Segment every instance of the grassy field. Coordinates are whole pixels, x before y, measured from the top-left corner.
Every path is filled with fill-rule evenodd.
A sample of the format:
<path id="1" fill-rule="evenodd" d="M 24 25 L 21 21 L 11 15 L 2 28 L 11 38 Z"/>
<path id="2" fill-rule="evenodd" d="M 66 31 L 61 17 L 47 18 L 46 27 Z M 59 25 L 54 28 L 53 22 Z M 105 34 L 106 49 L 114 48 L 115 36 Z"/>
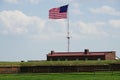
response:
<path id="1" fill-rule="evenodd" d="M 104 61 L 100 60 L 102 61 L 45 61 L 31 62 L 0 62 L 0 66 L 66 66 L 79 65 L 106 65 L 114 63 L 119 63 L 120 65 L 120 60 L 114 60 L 110 61 L 112 60 L 108 61 L 102 60 Z"/>
<path id="2" fill-rule="evenodd" d="M 120 80 L 120 72 L 112 72 L 114 73 L 110 72 L 98 72 L 94 73 L 90 72 L 92 73 L 58 73 L 54 74 L 56 73 L 52 73 L 38 74 L 1 74 L 0 76 L 0 80 Z"/>

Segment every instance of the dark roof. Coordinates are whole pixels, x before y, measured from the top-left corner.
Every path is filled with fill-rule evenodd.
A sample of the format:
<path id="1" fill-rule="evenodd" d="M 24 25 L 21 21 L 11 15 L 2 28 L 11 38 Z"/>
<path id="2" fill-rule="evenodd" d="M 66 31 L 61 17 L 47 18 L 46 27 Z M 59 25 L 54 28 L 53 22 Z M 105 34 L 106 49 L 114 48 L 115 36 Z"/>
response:
<path id="1" fill-rule="evenodd" d="M 111 53 L 115 53 L 115 51 L 110 51 L 96 52 L 90 52 L 89 49 L 85 49 L 84 52 L 58 52 L 50 51 L 52 52 L 46 55 L 52 57 L 57 57 L 57 56 L 59 57 L 62 56 L 60 57 L 65 56 L 105 56 L 107 54 Z"/>
<path id="2" fill-rule="evenodd" d="M 50 57 L 54 56 L 52 57 L 57 56 L 103 56 L 107 53 L 110 53 L 108 52 L 90 52 L 87 54 L 86 54 L 83 52 L 53 52 L 55 53 L 50 54 L 52 53 L 47 54 L 47 56 L 52 56 Z"/>

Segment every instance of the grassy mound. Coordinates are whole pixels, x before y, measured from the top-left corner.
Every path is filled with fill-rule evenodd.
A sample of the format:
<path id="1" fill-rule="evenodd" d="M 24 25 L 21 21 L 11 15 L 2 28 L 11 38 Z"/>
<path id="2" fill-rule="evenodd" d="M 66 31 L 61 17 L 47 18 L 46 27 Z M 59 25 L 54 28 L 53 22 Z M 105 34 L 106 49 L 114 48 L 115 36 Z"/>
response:
<path id="1" fill-rule="evenodd" d="M 101 61 L 45 61 L 31 62 L 0 62 L 0 66 L 75 66 L 88 65 L 103 65 L 116 64 L 120 64 L 120 60 L 114 60 L 110 61 L 112 60 L 108 61 L 103 61 L 105 60 Z"/>

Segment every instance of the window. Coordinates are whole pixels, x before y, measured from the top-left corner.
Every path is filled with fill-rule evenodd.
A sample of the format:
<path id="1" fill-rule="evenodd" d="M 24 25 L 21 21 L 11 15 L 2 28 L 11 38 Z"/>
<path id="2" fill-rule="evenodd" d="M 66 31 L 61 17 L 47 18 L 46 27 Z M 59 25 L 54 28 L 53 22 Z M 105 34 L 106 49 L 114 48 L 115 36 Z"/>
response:
<path id="1" fill-rule="evenodd" d="M 87 59 L 89 58 L 85 58 L 85 61 L 89 60 Z"/>
<path id="2" fill-rule="evenodd" d="M 59 57 L 57 60 L 58 61 L 60 61 Z"/>
<path id="3" fill-rule="evenodd" d="M 100 58 L 96 59 L 99 61 L 102 59 Z"/>
<path id="4" fill-rule="evenodd" d="M 65 57 L 65 61 L 68 61 L 67 57 L 66 59 Z"/>
<path id="5" fill-rule="evenodd" d="M 79 61 L 79 58 L 76 58 L 76 61 Z"/>
<path id="6" fill-rule="evenodd" d="M 50 61 L 52 61 L 52 58 L 50 58 Z"/>

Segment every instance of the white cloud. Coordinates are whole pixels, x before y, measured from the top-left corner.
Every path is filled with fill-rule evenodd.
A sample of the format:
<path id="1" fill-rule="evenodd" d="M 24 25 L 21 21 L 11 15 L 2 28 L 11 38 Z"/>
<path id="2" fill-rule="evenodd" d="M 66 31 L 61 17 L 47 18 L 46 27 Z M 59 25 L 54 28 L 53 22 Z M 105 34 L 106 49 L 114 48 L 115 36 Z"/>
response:
<path id="1" fill-rule="evenodd" d="M 80 21 L 81 22 L 71 22 L 70 25 L 70 35 L 75 39 L 82 39 L 90 37 L 93 38 L 97 38 L 95 37 L 99 38 L 108 36 L 108 33 L 103 30 L 105 28 L 103 27 L 107 25 L 107 24 L 103 22 L 96 22 L 92 23 Z M 63 20 L 57 20 L 52 21 L 48 21 L 44 32 L 41 34 L 37 34 L 30 36 L 30 38 L 35 39 L 42 39 L 46 40 L 57 39 L 65 38 L 67 35 L 67 25 L 65 21 Z"/>
<path id="2" fill-rule="evenodd" d="M 110 26 L 118 28 L 120 28 L 120 20 L 110 20 L 109 22 Z"/>
<path id="3" fill-rule="evenodd" d="M 73 2 L 72 7 L 75 8 L 70 11 L 73 13 L 75 14 L 73 15 L 81 15 L 82 13 L 80 10 L 80 4 L 76 2 Z"/>
<path id="4" fill-rule="evenodd" d="M 44 0 L 2 0 L 9 3 L 18 3 L 27 1 L 28 2 L 33 4 L 37 4 L 41 2 L 42 1 Z"/>
<path id="5" fill-rule="evenodd" d="M 34 32 L 39 31 L 44 28 L 45 24 L 45 21 L 39 18 L 40 17 L 32 16 L 28 16 L 23 13 L 23 12 L 16 10 L 14 11 L 1 11 L 0 14 L 0 24 L 2 28 L 1 28 L 0 32 L 4 34 L 22 34 L 30 32 Z"/>
<path id="6" fill-rule="evenodd" d="M 19 3 L 17 2 L 21 0 L 19 0 L 4 0 L 5 2 L 14 3 Z"/>
<path id="7" fill-rule="evenodd" d="M 34 34 L 30 36 L 30 38 L 35 39 L 42 39 L 47 40 L 56 39 L 54 38 L 59 39 L 62 37 L 65 37 L 66 36 L 66 32 L 67 26 L 66 28 L 67 24 L 66 20 L 62 20 L 64 19 L 60 20 L 52 20 L 46 21 L 46 25 L 43 31 L 41 32 L 43 33 Z"/>
<path id="8" fill-rule="evenodd" d="M 106 32 L 99 28 L 107 24 L 103 23 L 105 22 L 100 22 L 90 23 L 82 22 L 82 21 L 78 23 L 79 29 L 81 34 L 87 35 L 91 35 L 95 37 L 96 36 L 102 36 L 100 37 L 105 36 L 108 34 Z"/>
<path id="9" fill-rule="evenodd" d="M 37 4 L 43 0 L 29 0 L 31 4 L 32 3 Z"/>
<path id="10" fill-rule="evenodd" d="M 1 28 L 0 29 L 0 33 L 8 35 L 26 35 L 27 33 L 27 37 L 31 38 L 32 39 L 39 39 L 48 40 L 48 39 L 50 40 L 51 38 L 55 39 L 53 38 L 58 38 L 65 37 L 66 35 L 66 27 L 67 23 L 66 20 L 51 20 L 47 21 L 43 20 L 40 18 L 36 16 L 29 16 L 22 12 L 17 10 L 13 11 L 1 11 L 0 14 L 0 24 Z"/>
<path id="11" fill-rule="evenodd" d="M 118 11 L 113 8 L 109 6 L 103 6 L 99 8 L 92 8 L 89 10 L 93 13 L 98 13 L 102 14 L 115 15 L 120 16 L 120 11 Z"/>

